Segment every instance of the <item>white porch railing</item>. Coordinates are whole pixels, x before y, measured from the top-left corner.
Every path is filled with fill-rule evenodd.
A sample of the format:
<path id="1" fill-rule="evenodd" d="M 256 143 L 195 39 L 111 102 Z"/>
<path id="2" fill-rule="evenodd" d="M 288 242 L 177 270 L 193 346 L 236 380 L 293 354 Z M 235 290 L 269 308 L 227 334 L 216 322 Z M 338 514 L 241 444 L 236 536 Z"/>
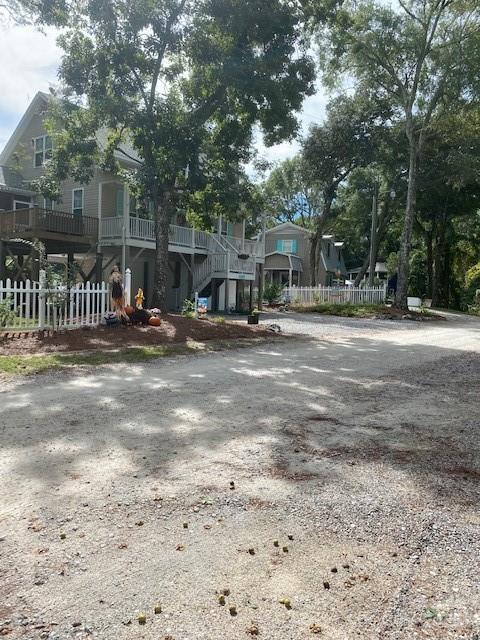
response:
<path id="1" fill-rule="evenodd" d="M 244 252 L 250 256 L 262 257 L 262 242 L 246 240 L 242 246 L 242 239 L 231 236 L 223 236 L 219 237 L 215 234 L 178 225 L 170 225 L 169 232 L 169 242 L 173 245 L 197 249 L 214 253 L 230 251 L 240 253 Z M 102 218 L 100 231 L 102 239 L 117 239 L 126 236 L 134 239 L 155 242 L 155 224 L 153 220 L 133 217 L 129 218 L 128 228 L 124 229 L 124 218 L 119 216 Z"/>
<path id="2" fill-rule="evenodd" d="M 106 218 L 101 218 L 101 238 L 114 238 L 123 237 L 123 228 L 124 222 L 123 218 L 119 217 L 110 217 Z"/>
<path id="3" fill-rule="evenodd" d="M 288 287 L 283 290 L 282 295 L 283 299 L 294 305 L 311 306 L 324 303 L 353 304 L 382 304 L 386 301 L 387 289 L 385 284 L 377 287 L 365 288 L 341 287 Z"/>
<path id="4" fill-rule="evenodd" d="M 256 265 L 255 258 L 251 257 L 247 259 L 240 259 L 237 255 L 231 254 L 230 257 L 229 271 L 236 273 L 242 273 L 250 275 L 255 275 L 255 267 Z"/>
<path id="5" fill-rule="evenodd" d="M 148 239 L 155 240 L 155 228 L 154 221 L 140 218 L 130 217 L 130 237 L 137 239 Z"/>
<path id="6" fill-rule="evenodd" d="M 106 312 L 110 310 L 110 296 L 108 283 L 95 283 L 77 284 L 69 289 L 65 286 L 52 289 L 47 289 L 44 284 L 28 280 L 24 282 L 7 280 L 0 282 L 0 302 L 8 300 L 8 305 L 13 313 L 13 319 L 0 326 L 0 330 L 13 329 L 33 330 L 53 327 L 62 328 L 85 326 L 94 326 L 100 324 Z M 41 273 L 41 281 L 44 281 Z"/>

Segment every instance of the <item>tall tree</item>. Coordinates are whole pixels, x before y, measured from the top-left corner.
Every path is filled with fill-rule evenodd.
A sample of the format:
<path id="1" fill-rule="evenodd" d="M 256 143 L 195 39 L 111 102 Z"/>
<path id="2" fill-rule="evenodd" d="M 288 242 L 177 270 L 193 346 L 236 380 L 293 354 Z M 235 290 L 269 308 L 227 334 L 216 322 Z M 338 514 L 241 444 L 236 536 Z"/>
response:
<path id="1" fill-rule="evenodd" d="M 404 309 L 407 305 L 407 290 L 409 259 L 417 193 L 417 173 L 422 149 L 431 123 L 452 104 L 470 99 L 478 89 L 478 74 L 476 69 L 479 47 L 480 6 L 476 0 L 399 0 L 398 8 L 369 0 L 346 0 L 330 22 L 328 30 L 322 29 L 320 40 L 322 65 L 327 79 L 338 81 L 339 71 L 355 77 L 360 88 L 383 102 L 388 101 L 404 123 L 409 152 L 408 185 L 400 254 L 396 306 Z"/>
<path id="2" fill-rule="evenodd" d="M 301 30 L 302 15 L 294 4 L 276 0 L 268 4 L 260 0 L 99 0 L 95 2 L 72 3 L 67 28 L 59 41 L 65 53 L 60 70 L 65 96 L 56 112 L 55 127 L 61 126 L 51 167 L 53 175 L 62 178 L 69 174 L 83 181 L 89 181 L 96 163 L 115 169 L 115 150 L 134 157 L 137 163 L 134 178 L 137 192 L 153 201 L 156 221 L 156 250 L 154 304 L 165 309 L 168 262 L 168 224 L 178 205 L 179 191 L 183 194 L 196 174 L 205 172 L 205 150 L 216 140 L 224 152 L 229 166 L 248 158 L 254 124 L 260 125 L 268 145 L 295 134 L 297 124 L 294 114 L 301 106 L 303 97 L 313 91 L 313 68 Z M 108 143 L 100 148 L 96 134 L 102 128 L 108 132 Z M 133 152 L 125 152 L 125 143 L 131 144 Z"/>
<path id="3" fill-rule="evenodd" d="M 318 186 L 322 194 L 322 202 L 319 214 L 315 219 L 314 232 L 311 243 L 310 258 L 312 285 L 315 285 L 318 279 L 318 270 L 321 246 L 321 238 L 332 215 L 334 201 L 339 187 L 356 167 L 368 165 L 374 157 L 376 132 L 382 119 L 382 112 L 378 107 L 372 108 L 372 104 L 359 94 L 352 97 L 341 95 L 330 102 L 327 108 L 327 116 L 324 124 L 313 127 L 303 143 L 303 158 L 307 173 L 312 183 Z"/>
<path id="4" fill-rule="evenodd" d="M 300 155 L 283 161 L 274 168 L 262 186 L 265 210 L 276 223 L 289 222 L 295 223 L 308 228 L 312 228 L 315 219 L 322 207 L 322 190 L 307 177 L 304 164 Z"/>

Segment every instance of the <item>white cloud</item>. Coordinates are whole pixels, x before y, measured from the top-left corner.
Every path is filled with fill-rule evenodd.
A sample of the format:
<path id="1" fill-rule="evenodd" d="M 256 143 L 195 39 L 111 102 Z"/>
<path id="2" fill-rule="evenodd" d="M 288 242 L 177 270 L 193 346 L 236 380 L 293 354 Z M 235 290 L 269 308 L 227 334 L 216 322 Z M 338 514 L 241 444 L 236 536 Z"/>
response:
<path id="1" fill-rule="evenodd" d="M 23 26 L 7 25 L 0 29 L 0 54 L 2 62 L 0 69 L 0 85 L 2 89 L 0 101 L 0 148 L 2 148 L 20 119 L 31 100 L 38 90 L 48 91 L 49 87 L 55 84 L 57 76 L 57 71 L 61 56 L 61 51 L 56 45 L 57 30 L 48 27 L 43 34 L 32 26 Z"/>

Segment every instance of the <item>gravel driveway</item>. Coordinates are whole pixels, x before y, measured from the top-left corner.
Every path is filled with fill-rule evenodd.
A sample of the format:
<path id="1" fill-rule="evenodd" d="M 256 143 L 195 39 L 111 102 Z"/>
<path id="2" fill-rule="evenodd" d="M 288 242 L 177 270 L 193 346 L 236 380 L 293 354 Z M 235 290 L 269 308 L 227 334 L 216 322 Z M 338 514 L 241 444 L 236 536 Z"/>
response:
<path id="1" fill-rule="evenodd" d="M 160 360 L 154 363 L 37 375 L 0 391 L 0 637 L 37 639 L 234 640 L 257 636 L 270 640 L 345 640 L 478 639 L 480 632 L 479 400 L 480 380 L 480 321 L 452 316 L 445 322 L 422 324 L 323 320 L 317 338 L 292 338 L 236 351 Z M 139 624 L 138 613 L 146 612 L 146 624 Z"/>

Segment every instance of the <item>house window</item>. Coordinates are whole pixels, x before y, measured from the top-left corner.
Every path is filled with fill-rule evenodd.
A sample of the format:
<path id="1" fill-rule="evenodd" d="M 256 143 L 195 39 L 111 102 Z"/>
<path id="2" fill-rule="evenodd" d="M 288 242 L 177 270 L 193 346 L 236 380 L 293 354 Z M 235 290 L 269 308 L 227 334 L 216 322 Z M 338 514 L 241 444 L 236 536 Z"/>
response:
<path id="1" fill-rule="evenodd" d="M 116 194 L 115 215 L 120 217 L 124 215 L 124 188 L 116 190 Z"/>
<path id="2" fill-rule="evenodd" d="M 296 255 L 297 253 L 297 240 L 293 239 L 286 240 L 276 240 L 276 250 L 283 253 L 291 254 Z"/>
<path id="3" fill-rule="evenodd" d="M 34 155 L 34 167 L 42 167 L 45 161 L 52 157 L 53 144 L 51 136 L 45 135 L 33 139 Z"/>
<path id="4" fill-rule="evenodd" d="M 72 194 L 72 211 L 74 215 L 79 216 L 83 216 L 84 204 L 84 191 L 82 187 L 77 189 L 73 189 Z"/>
<path id="5" fill-rule="evenodd" d="M 24 201 L 14 200 L 13 205 L 14 203 L 14 210 L 19 210 L 28 209 L 32 207 L 32 203 L 30 202 Z"/>
<path id="6" fill-rule="evenodd" d="M 54 210 L 55 201 L 52 200 L 48 198 L 44 198 L 44 209 L 49 210 Z"/>

